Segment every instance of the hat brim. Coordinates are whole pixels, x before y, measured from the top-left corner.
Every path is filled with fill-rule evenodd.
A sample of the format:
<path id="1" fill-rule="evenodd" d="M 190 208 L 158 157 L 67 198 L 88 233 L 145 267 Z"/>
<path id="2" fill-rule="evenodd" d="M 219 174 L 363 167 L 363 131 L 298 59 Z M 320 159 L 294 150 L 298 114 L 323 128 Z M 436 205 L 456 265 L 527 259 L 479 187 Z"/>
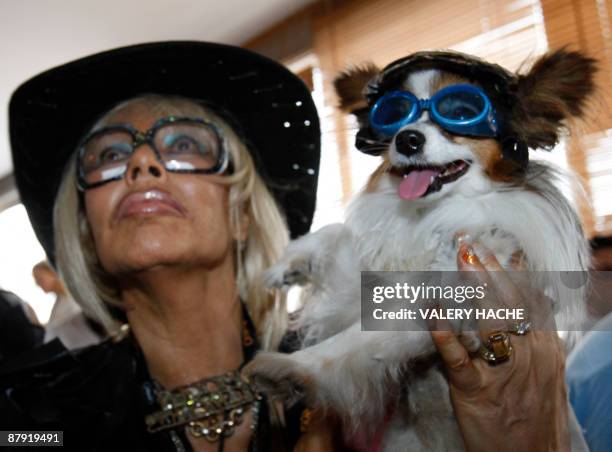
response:
<path id="1" fill-rule="evenodd" d="M 49 70 L 22 84 L 12 96 L 9 108 L 9 127 L 16 183 L 36 234 L 49 257 L 53 259 L 53 205 L 64 167 L 84 134 L 99 116 L 120 102 L 147 93 L 176 95 L 203 101 L 230 114 L 240 134 L 253 154 L 258 168 L 286 216 L 292 237 L 302 235 L 309 230 L 314 211 L 320 153 L 320 133 L 318 116 L 308 89 L 300 79 L 283 66 L 265 57 L 242 48 L 214 43 L 182 41 L 143 44 L 120 48 L 86 57 Z"/>

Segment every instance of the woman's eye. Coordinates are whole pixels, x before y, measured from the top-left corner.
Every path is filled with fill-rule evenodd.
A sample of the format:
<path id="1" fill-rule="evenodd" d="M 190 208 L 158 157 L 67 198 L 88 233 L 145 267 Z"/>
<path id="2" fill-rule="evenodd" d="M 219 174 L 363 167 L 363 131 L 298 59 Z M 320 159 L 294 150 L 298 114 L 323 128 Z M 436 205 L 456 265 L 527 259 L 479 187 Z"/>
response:
<path id="1" fill-rule="evenodd" d="M 122 150 L 115 147 L 106 147 L 99 155 L 99 160 L 101 164 L 108 163 L 112 163 L 112 162 L 124 159 L 126 153 Z"/>
<path id="2" fill-rule="evenodd" d="M 174 140 L 169 147 L 169 151 L 173 153 L 180 154 L 205 154 L 206 152 L 205 146 L 193 138 L 187 136 L 183 136 Z"/>
<path id="3" fill-rule="evenodd" d="M 178 151 L 183 152 L 190 152 L 194 150 L 194 142 L 190 140 L 186 139 L 182 139 L 175 145 L 175 149 Z"/>

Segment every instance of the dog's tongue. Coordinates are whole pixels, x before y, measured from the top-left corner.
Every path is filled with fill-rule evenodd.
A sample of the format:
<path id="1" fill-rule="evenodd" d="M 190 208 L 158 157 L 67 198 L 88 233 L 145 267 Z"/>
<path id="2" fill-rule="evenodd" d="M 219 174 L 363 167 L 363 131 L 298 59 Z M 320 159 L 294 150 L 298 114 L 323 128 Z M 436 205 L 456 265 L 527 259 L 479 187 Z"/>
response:
<path id="1" fill-rule="evenodd" d="M 398 194 L 402 199 L 411 200 L 418 198 L 424 195 L 428 188 L 433 177 L 436 177 L 440 171 L 431 169 L 417 170 L 415 169 L 410 172 L 401 182 L 398 188 Z"/>

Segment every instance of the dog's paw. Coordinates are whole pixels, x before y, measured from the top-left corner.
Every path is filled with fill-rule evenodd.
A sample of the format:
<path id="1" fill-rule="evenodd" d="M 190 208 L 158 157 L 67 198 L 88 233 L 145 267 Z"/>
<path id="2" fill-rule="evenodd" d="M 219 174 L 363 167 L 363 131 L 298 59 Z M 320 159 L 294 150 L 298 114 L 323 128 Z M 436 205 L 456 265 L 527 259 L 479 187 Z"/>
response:
<path id="1" fill-rule="evenodd" d="M 269 399 L 282 401 L 288 407 L 300 400 L 304 398 L 312 385 L 312 379 L 308 372 L 289 355 L 280 353 L 270 352 L 260 352 L 242 371 L 243 376 L 253 383 L 257 391 L 261 392 L 267 395 Z"/>
<path id="2" fill-rule="evenodd" d="M 353 248 L 352 235 L 349 229 L 342 224 L 333 224 L 324 227 L 315 233 L 308 234 L 290 243 L 280 260 L 266 271 L 263 277 L 265 286 L 272 288 L 286 288 L 293 285 L 304 285 L 312 282 L 316 284 L 324 281 L 337 266 L 341 255 L 349 255 L 343 259 L 351 264 L 355 264 L 355 259 L 352 254 Z"/>
<path id="3" fill-rule="evenodd" d="M 283 259 L 279 262 L 264 272 L 263 281 L 265 286 L 271 288 L 283 289 L 295 285 L 303 286 L 311 281 L 312 269 L 312 263 L 309 255 L 297 255 L 292 259 Z"/>

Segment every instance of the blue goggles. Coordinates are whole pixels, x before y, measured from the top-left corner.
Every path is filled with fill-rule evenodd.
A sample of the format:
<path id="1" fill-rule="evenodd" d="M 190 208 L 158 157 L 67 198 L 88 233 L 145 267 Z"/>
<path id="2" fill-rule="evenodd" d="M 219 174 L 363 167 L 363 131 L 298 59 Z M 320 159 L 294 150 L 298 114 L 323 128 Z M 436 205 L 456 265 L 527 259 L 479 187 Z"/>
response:
<path id="1" fill-rule="evenodd" d="M 432 120 L 445 130 L 454 134 L 493 138 L 498 136 L 498 125 L 495 111 L 492 106 L 491 102 L 483 90 L 475 86 L 464 84 L 459 84 L 446 87 L 437 92 L 429 99 L 419 99 L 409 91 L 390 91 L 377 100 L 370 112 L 370 126 L 375 133 L 384 137 L 392 137 L 405 125 L 416 122 L 425 110 L 429 111 Z"/>

